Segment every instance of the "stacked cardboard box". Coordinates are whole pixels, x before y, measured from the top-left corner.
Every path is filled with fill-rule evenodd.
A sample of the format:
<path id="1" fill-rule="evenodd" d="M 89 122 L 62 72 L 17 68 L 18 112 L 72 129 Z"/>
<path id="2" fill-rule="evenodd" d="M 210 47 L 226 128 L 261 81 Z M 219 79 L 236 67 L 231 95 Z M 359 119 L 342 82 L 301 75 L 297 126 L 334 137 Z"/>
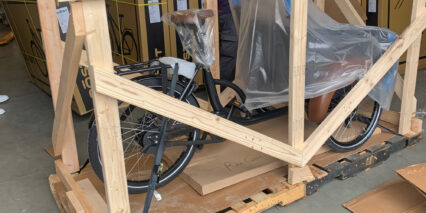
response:
<path id="1" fill-rule="evenodd" d="M 389 0 L 383 0 L 378 2 L 377 8 L 378 7 L 377 13 L 378 19 L 378 26 L 388 28 L 396 33 L 401 34 L 410 23 L 412 7 L 413 1 Z M 419 69 L 426 68 L 426 34 L 423 32 L 420 53 Z M 400 73 L 403 73 L 405 69 L 406 57 L 406 52 L 400 59 L 400 64 L 399 69 Z"/>
<path id="2" fill-rule="evenodd" d="M 50 88 L 42 38 L 41 33 L 41 29 L 37 5 L 35 1 L 26 1 L 2 0 L 1 3 L 3 6 L 10 24 L 25 60 L 26 67 L 30 78 L 33 83 L 47 93 L 50 94 Z M 91 97 L 90 82 L 87 67 L 80 67 L 77 79 L 77 86 L 74 92 L 72 108 L 75 112 L 81 115 L 91 111 L 93 107 Z M 61 4 L 60 8 L 64 8 L 68 12 L 68 8 L 66 4 Z M 65 33 L 61 31 L 61 37 L 65 39 Z"/>
<path id="3" fill-rule="evenodd" d="M 199 8 L 201 4 L 199 0 L 106 0 L 108 21 L 114 62 L 121 64 L 126 64 L 138 62 L 165 56 L 172 56 L 191 60 L 191 58 L 184 52 L 176 33 L 173 29 L 161 21 L 161 16 L 169 12 L 176 10 L 183 10 L 191 8 Z M 38 11 L 36 1 L 32 0 L 0 0 L 6 12 L 11 27 L 14 32 L 24 58 L 31 81 L 45 92 L 50 94 L 50 90 L 46 64 L 41 35 L 41 30 Z M 76 83 L 76 88 L 74 92 L 72 108 L 77 113 L 81 115 L 88 113 L 93 109 L 91 86 L 87 67 L 80 67 Z M 69 13 L 68 3 L 60 3 L 57 11 L 59 19 L 64 19 L 59 21 L 61 34 L 61 39 L 65 41 L 67 17 Z"/>

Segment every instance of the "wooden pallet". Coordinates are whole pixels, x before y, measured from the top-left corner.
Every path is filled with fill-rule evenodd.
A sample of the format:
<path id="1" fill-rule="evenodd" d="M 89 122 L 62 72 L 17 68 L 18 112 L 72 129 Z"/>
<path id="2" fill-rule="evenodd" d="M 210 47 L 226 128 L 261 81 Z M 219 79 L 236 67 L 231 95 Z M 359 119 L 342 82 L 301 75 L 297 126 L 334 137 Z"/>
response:
<path id="1" fill-rule="evenodd" d="M 275 205 L 279 205 L 284 206 L 317 192 L 322 185 L 334 179 L 345 179 L 355 175 L 360 172 L 371 168 L 388 159 L 391 154 L 395 152 L 414 145 L 419 142 L 422 135 L 420 131 L 417 135 L 408 138 L 394 135 L 383 131 L 381 134 L 375 135 L 360 149 L 347 153 L 343 153 L 327 152 L 317 156 L 311 161 L 309 167 L 315 178 L 315 179 L 301 183 L 290 185 L 287 180 L 287 168 L 283 167 L 233 185 L 202 197 L 180 178 L 177 178 L 167 185 L 158 190 L 162 197 L 161 201 L 153 200 L 151 210 L 153 212 L 258 212 L 269 208 Z M 49 178 L 52 194 L 62 212 L 69 212 L 70 200 L 67 196 L 67 191 L 64 185 L 56 175 L 51 175 Z M 103 199 L 105 199 L 105 191 L 103 183 L 99 180 L 93 172 L 89 165 L 80 174 L 73 176 L 77 183 L 89 180 Z M 138 194 L 136 195 L 130 195 L 130 204 L 132 212 L 140 212 L 144 206 L 145 194 Z M 101 206 L 98 208 L 106 208 L 106 206 Z"/>

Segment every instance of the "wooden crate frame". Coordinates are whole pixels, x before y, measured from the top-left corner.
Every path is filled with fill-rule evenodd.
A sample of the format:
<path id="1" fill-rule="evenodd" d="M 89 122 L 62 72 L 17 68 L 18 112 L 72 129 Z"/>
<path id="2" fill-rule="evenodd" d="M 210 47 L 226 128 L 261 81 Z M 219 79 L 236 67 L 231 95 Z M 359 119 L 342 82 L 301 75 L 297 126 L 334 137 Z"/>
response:
<path id="1" fill-rule="evenodd" d="M 67 193 L 67 198 L 73 205 L 70 211 L 81 212 L 96 212 L 95 205 L 106 205 L 105 203 L 94 201 L 71 176 L 70 172 L 74 172 L 77 168 L 75 144 L 70 105 L 77 67 L 81 63 L 89 66 L 99 141 L 101 156 L 109 156 L 102 159 L 107 203 L 109 212 L 130 212 L 124 165 L 117 100 L 121 100 L 235 142 L 300 167 L 305 166 L 326 140 L 379 81 L 401 55 L 408 49 L 406 75 L 403 82 L 399 81 L 395 90 L 402 100 L 399 133 L 410 134 L 415 101 L 414 94 L 421 34 L 426 27 L 426 15 L 425 0 L 414 0 L 411 24 L 393 44 L 370 69 L 367 73 L 309 137 L 304 142 L 304 116 L 303 105 L 307 20 L 307 0 L 300 1 L 292 0 L 291 26 L 289 116 L 289 145 L 203 110 L 177 100 L 114 74 L 113 68 L 104 0 L 83 0 L 79 2 L 71 2 L 71 16 L 64 49 L 59 38 L 54 0 L 38 0 L 38 4 L 52 92 L 55 109 L 55 116 L 52 139 L 54 145 L 53 153 L 58 158 L 55 162 L 56 171 L 61 180 L 72 193 Z M 217 3 L 213 0 L 207 0 L 207 7 L 217 8 Z M 81 52 L 85 43 L 87 53 Z M 218 70 L 218 60 L 217 62 L 213 70 Z M 350 5 L 342 4 L 350 9 Z M 214 11 L 217 19 L 217 10 Z M 215 37 L 216 48 L 218 43 Z"/>

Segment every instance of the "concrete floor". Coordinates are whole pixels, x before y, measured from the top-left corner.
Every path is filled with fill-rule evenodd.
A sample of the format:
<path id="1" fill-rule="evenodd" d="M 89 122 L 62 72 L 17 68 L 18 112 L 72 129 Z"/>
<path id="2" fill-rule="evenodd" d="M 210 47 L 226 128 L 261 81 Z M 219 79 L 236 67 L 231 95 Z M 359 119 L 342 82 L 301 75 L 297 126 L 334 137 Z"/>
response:
<path id="1" fill-rule="evenodd" d="M 43 147 L 51 144 L 51 134 L 53 119 L 52 103 L 50 97 L 31 83 L 27 75 L 25 65 L 17 43 L 15 41 L 6 46 L 0 46 L 0 94 L 6 94 L 10 96 L 9 102 L 0 104 L 0 108 L 4 108 L 7 114 L 0 116 L 0 212 L 38 212 L 42 213 L 59 212 L 51 195 L 47 179 L 50 174 L 55 173 L 52 159 L 44 152 Z M 404 150 L 392 155 L 390 159 L 375 168 L 343 181 L 335 180 L 320 188 L 320 192 L 292 204 L 287 207 L 274 207 L 265 212 L 271 213 L 280 212 L 349 212 L 340 205 L 396 177 L 393 170 L 417 163 L 426 162 L 426 143 L 424 139 L 420 144 L 412 148 Z M 83 163 L 87 158 L 87 116 L 83 117 L 74 115 L 75 126 L 80 162 Z M 426 91 L 424 83 L 426 79 L 426 70 L 419 71 L 419 75 L 416 93 L 418 100 L 418 111 L 426 111 Z M 0 37 L 8 30 L 4 27 L 0 26 Z M 394 109 L 398 109 L 399 101 L 394 97 Z"/>

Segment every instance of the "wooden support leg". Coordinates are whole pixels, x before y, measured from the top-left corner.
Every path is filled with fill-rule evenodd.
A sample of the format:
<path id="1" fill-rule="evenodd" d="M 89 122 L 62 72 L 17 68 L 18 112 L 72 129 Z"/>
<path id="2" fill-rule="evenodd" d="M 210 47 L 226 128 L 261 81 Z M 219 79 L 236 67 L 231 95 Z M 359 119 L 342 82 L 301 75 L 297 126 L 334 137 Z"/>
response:
<path id="1" fill-rule="evenodd" d="M 56 13 L 56 6 L 55 1 L 37 0 L 37 4 L 40 17 L 40 25 L 41 23 L 43 41 L 47 65 L 52 98 L 54 108 L 56 109 L 61 71 L 63 51 L 59 33 L 59 28 Z M 71 173 L 79 170 L 79 165 L 73 124 L 71 112 L 66 115 L 68 117 L 64 131 L 64 140 L 61 147 L 54 146 L 58 150 L 62 150 L 61 155 L 63 162 Z"/>
<path id="2" fill-rule="evenodd" d="M 406 62 L 406 67 L 403 87 L 402 96 L 402 101 L 400 118 L 399 133 L 402 134 L 406 134 L 410 132 L 411 126 L 411 120 L 413 116 L 413 105 L 413 101 L 415 90 L 416 81 L 418 65 L 420 51 L 421 41 L 421 35 L 420 33 L 414 42 L 408 49 Z M 413 3 L 411 22 L 413 22 L 419 17 L 421 13 L 425 8 L 425 0 L 414 0 Z"/>
<path id="3" fill-rule="evenodd" d="M 123 150 L 118 110 L 117 100 L 93 91 L 93 97 L 99 146 L 102 160 L 103 175 L 109 212 L 130 212 L 129 198 L 127 187 L 127 180 L 125 170 Z M 83 0 L 83 9 L 86 31 L 91 33 L 86 36 L 86 46 L 89 61 L 90 79 L 93 84 L 96 85 L 93 72 L 93 65 L 104 67 L 107 72 L 113 73 L 113 66 L 108 27 L 105 0 Z"/>
<path id="4" fill-rule="evenodd" d="M 308 0 L 292 0 L 291 7 L 290 54 L 289 85 L 289 144 L 299 150 L 303 150 L 304 136 L 304 121 L 305 109 L 304 105 L 305 81 L 306 55 L 307 24 Z M 305 180 L 306 175 L 301 176 L 300 172 L 310 173 L 309 168 L 305 166 L 304 168 L 294 167 L 293 165 L 289 165 L 288 180 L 291 185 Z"/>

